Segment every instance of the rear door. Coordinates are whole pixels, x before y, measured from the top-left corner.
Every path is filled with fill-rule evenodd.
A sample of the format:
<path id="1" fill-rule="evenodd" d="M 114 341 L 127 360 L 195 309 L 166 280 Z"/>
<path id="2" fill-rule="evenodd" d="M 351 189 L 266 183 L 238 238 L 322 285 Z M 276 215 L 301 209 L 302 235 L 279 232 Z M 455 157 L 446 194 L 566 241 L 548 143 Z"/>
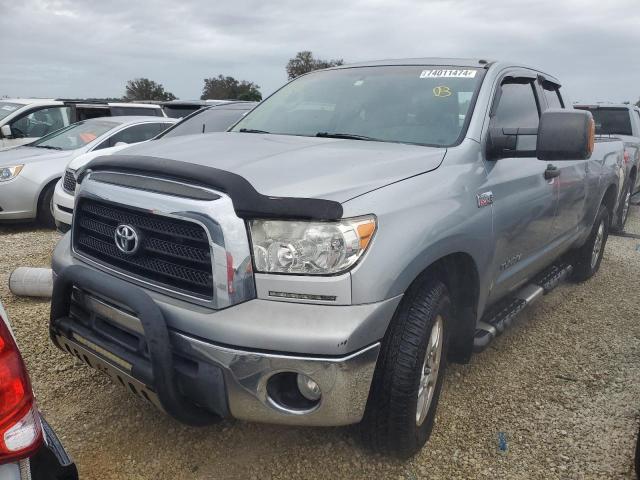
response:
<path id="1" fill-rule="evenodd" d="M 545 180 L 546 162 L 538 160 L 534 155 L 524 157 L 502 158 L 495 160 L 485 160 L 488 182 L 483 190 L 493 193 L 493 212 L 496 247 L 492 270 L 493 284 L 489 301 L 496 300 L 523 283 L 542 267 L 557 207 L 557 189 L 554 181 Z M 514 129 L 538 129 L 541 109 L 541 102 L 536 84 L 536 76 L 531 72 L 518 70 L 504 75 L 495 93 L 489 128 Z M 520 136 L 516 150 L 522 152 L 535 150 L 536 135 Z"/>
<path id="2" fill-rule="evenodd" d="M 588 176 L 589 172 L 589 162 L 584 160 L 566 160 L 548 164 L 552 165 L 561 173 L 554 181 L 559 197 L 558 208 L 551 233 L 551 241 L 561 245 L 564 239 L 568 239 L 579 232 L 582 223 L 585 219 L 587 196 L 589 188 Z M 550 79 L 540 76 L 536 83 L 545 109 L 562 109 L 566 107 L 562 94 L 560 85 Z M 540 162 L 546 165 L 548 162 Z"/>

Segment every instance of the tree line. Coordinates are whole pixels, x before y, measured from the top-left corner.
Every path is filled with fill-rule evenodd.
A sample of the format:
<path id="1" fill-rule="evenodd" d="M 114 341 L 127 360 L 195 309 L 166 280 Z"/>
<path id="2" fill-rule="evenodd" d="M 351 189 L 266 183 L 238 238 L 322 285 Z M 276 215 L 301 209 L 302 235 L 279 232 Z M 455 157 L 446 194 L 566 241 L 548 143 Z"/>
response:
<path id="1" fill-rule="evenodd" d="M 260 86 L 253 82 L 245 80 L 238 80 L 233 77 L 219 74 L 217 77 L 205 78 L 200 99 L 205 100 L 209 99 L 259 101 L 263 99 L 260 90 Z M 166 90 L 162 84 L 147 78 L 136 78 L 126 82 L 124 100 L 129 101 L 168 101 L 178 99 L 174 94 Z M 289 81 L 311 71 L 344 64 L 343 59 L 324 60 L 314 57 L 311 51 L 301 51 L 289 60 L 285 68 Z"/>

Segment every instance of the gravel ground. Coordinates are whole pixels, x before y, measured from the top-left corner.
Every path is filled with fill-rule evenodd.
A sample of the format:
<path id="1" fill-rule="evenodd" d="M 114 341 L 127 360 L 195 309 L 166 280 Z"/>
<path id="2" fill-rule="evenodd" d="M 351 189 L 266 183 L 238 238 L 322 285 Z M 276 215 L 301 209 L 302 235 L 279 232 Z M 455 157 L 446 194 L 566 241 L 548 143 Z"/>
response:
<path id="1" fill-rule="evenodd" d="M 350 428 L 306 429 L 228 421 L 203 429 L 183 427 L 113 384 L 109 380 L 54 348 L 47 336 L 48 302 L 13 297 L 7 289 L 7 274 L 18 265 L 46 266 L 59 235 L 29 226 L 0 228 L 0 250 L 5 255 L 0 269 L 0 289 L 28 365 L 41 408 L 77 462 L 82 479 L 265 478 L 392 478 L 396 479 L 441 478 L 632 478 L 633 451 L 640 409 L 640 307 L 636 291 L 640 280 L 640 239 L 610 237 L 599 274 L 582 285 L 563 285 L 523 313 L 513 327 L 468 365 L 449 367 L 434 432 L 426 449 L 412 460 L 403 463 L 363 451 Z M 640 234 L 640 207 L 634 207 L 627 231 Z M 509 452 L 498 454 L 498 432 L 505 432 Z"/>

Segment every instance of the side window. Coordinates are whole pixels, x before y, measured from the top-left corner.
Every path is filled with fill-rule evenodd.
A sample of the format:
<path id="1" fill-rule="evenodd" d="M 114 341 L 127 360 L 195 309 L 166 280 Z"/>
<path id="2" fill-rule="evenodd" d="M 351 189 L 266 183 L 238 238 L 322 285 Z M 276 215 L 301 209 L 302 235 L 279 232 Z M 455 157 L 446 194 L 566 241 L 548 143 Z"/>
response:
<path id="1" fill-rule="evenodd" d="M 559 88 L 555 85 L 546 83 L 542 85 L 545 98 L 546 99 L 548 108 L 553 109 L 560 109 L 564 108 L 564 105 L 560 95 Z"/>
<path id="2" fill-rule="evenodd" d="M 522 83 L 508 82 L 501 85 L 502 90 L 498 105 L 491 123 L 491 127 L 510 128 L 537 128 L 539 123 L 539 112 L 533 82 Z"/>
<path id="3" fill-rule="evenodd" d="M 69 108 L 61 106 L 59 107 L 48 107 L 32 111 L 24 115 L 13 121 L 10 125 L 14 138 L 40 138 L 68 125 L 69 112 Z"/>
<path id="4" fill-rule="evenodd" d="M 123 142 L 128 144 L 132 144 L 148 140 L 154 137 L 168 127 L 166 123 L 144 123 L 146 124 L 135 125 L 124 129 L 116 133 L 107 140 L 109 143 L 108 147 L 115 146 L 118 142 Z M 103 149 L 102 144 L 99 147 Z"/>

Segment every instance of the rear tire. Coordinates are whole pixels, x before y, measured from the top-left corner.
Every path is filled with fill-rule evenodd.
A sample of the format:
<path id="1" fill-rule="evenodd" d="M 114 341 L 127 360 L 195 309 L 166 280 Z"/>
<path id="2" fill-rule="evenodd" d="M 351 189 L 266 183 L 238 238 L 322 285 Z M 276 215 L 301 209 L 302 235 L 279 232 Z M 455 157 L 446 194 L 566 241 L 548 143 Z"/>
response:
<path id="1" fill-rule="evenodd" d="M 608 237 L 610 221 L 610 216 L 609 211 L 605 205 L 601 205 L 592 228 L 590 235 L 584 245 L 575 251 L 573 261 L 574 267 L 572 279 L 577 282 L 582 282 L 587 280 L 593 276 L 599 269 Z"/>
<path id="2" fill-rule="evenodd" d="M 623 231 L 628 218 L 630 207 L 631 190 L 632 186 L 635 182 L 634 178 L 630 178 L 625 187 L 623 191 L 621 205 L 619 206 L 617 214 L 615 218 L 615 225 L 612 225 L 612 230 L 618 232 Z"/>
<path id="3" fill-rule="evenodd" d="M 364 417 L 361 426 L 363 441 L 375 450 L 405 458 L 412 456 L 420 450 L 429 438 L 434 423 L 446 362 L 451 307 L 449 294 L 445 285 L 435 278 L 424 275 L 415 282 L 406 293 L 385 336 L 375 372 Z"/>
<path id="4" fill-rule="evenodd" d="M 55 220 L 53 214 L 53 197 L 55 186 L 55 181 L 52 184 L 48 185 L 42 193 L 39 201 L 37 214 L 38 222 L 44 227 L 54 229 L 55 227 Z"/>

